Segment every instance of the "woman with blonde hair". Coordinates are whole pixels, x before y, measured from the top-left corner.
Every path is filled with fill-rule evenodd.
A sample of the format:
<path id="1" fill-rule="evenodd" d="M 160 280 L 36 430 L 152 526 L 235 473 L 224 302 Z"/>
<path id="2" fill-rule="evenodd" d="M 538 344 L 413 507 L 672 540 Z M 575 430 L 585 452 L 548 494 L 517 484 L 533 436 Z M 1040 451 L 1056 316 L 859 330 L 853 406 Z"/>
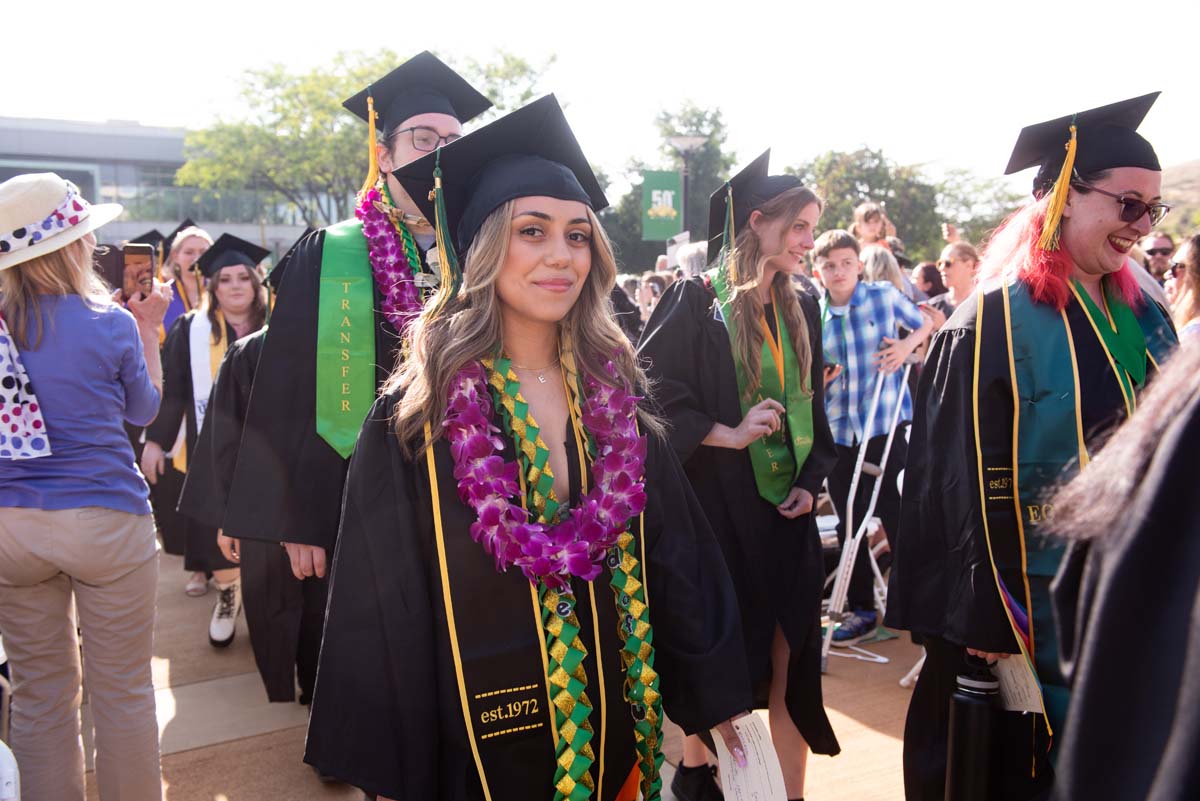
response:
<path id="1" fill-rule="evenodd" d="M 611 247 L 594 213 L 607 203 L 553 96 L 547 96 L 395 172 L 427 217 L 438 220 L 440 288 L 411 327 L 408 353 L 368 415 L 350 466 L 305 759 L 327 774 L 385 798 L 630 800 L 659 798 L 663 708 L 688 732 L 718 728 L 741 762 L 745 754 L 730 721 L 750 706 L 734 598 L 719 550 L 654 417 L 639 411 L 638 387 L 645 386 L 632 349 L 608 311 L 616 269 Z M 436 168 L 435 202 L 427 200 Z"/>
<path id="2" fill-rule="evenodd" d="M 21 175 L 0 184 L 0 399 L 0 625 L 14 680 L 11 742 L 21 769 L 23 797 L 32 801 L 84 801 L 85 761 L 80 735 L 81 680 L 86 677 L 96 733 L 95 771 L 100 800 L 161 798 L 158 737 L 151 670 L 158 549 L 146 482 L 137 470 L 123 422 L 149 424 L 159 409 L 161 381 L 158 330 L 169 299 L 169 288 L 155 282 L 147 294 L 128 300 L 128 311 L 115 303 L 93 268 L 96 229 L 121 213 L 119 204 L 90 206 L 73 184 L 52 173 Z M 76 625 L 83 638 L 82 669 Z"/>
<path id="3" fill-rule="evenodd" d="M 199 307 L 203 301 L 205 282 L 198 264 L 199 259 L 214 243 L 212 236 L 204 229 L 198 226 L 190 219 L 185 219 L 163 242 L 162 280 L 171 284 L 176 292 L 164 320 L 164 329 L 169 330 L 180 316 Z"/>
<path id="4" fill-rule="evenodd" d="M 884 281 L 890 283 L 911 300 L 915 298 L 915 289 L 908 277 L 901 269 L 897 260 L 890 250 L 882 244 L 864 246 L 860 254 L 863 265 L 862 281 L 877 282 Z"/>
<path id="5" fill-rule="evenodd" d="M 1200 234 L 1185 239 L 1176 252 L 1168 269 L 1168 275 L 1174 282 L 1174 299 L 1171 309 L 1175 324 L 1178 329 L 1181 343 L 1200 339 Z"/>
<path id="6" fill-rule="evenodd" d="M 709 230 L 726 232 L 710 240 L 710 259 L 719 266 L 702 276 L 677 282 L 661 301 L 642 336 L 639 350 L 655 383 L 657 401 L 670 425 L 670 438 L 719 541 L 734 580 L 744 632 L 750 684 L 757 706 L 769 709 L 772 736 L 782 764 L 788 798 L 802 798 L 808 751 L 834 755 L 840 750 L 823 706 L 820 673 L 820 603 L 824 573 L 819 539 L 812 514 L 815 495 L 838 457 L 825 412 L 821 324 L 817 301 L 794 286 L 792 276 L 801 273 L 823 207 L 820 198 L 793 176 L 768 176 L 769 150 L 717 191 L 710 202 Z M 697 738 L 688 738 L 673 790 L 681 801 L 710 798 L 718 791 L 707 766 L 705 748 Z"/>

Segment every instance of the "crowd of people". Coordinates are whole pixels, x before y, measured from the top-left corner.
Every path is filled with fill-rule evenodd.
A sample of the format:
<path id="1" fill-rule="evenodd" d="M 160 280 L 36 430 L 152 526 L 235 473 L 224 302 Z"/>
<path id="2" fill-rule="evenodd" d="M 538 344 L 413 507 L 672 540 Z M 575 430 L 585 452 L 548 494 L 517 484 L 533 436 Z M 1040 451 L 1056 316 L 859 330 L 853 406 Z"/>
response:
<path id="1" fill-rule="evenodd" d="M 267 272 L 267 249 L 184 221 L 169 235 L 147 233 L 158 269 L 114 290 L 98 278 L 96 233 L 121 207 L 89 204 L 71 183 L 47 172 L 0 184 L 0 627 L 13 678 L 12 739 L 26 800 L 85 798 L 79 687 L 86 680 L 95 720 L 96 780 L 101 801 L 159 799 L 162 791 L 150 664 L 159 546 L 184 558 L 186 594 L 216 593 L 206 635 L 214 648 L 229 645 L 243 609 L 268 700 L 310 706 L 305 759 L 322 780 L 347 782 L 376 799 L 657 799 L 663 792 L 663 719 L 686 733 L 671 792 L 681 801 L 721 799 L 714 730 L 739 764 L 747 758 L 734 721 L 765 708 L 788 799 L 805 796 L 808 755 L 841 751 L 822 698 L 823 640 L 851 649 L 887 625 L 910 632 L 926 653 L 905 722 L 903 793 L 909 801 L 943 801 L 954 733 L 948 710 L 969 656 L 1026 692 L 1021 705 L 994 708 L 987 799 L 1193 798 L 1200 789 L 1192 679 L 1197 514 L 1182 486 L 1197 424 L 1200 234 L 1177 243 L 1157 227 L 1167 213 L 1155 150 L 1136 130 L 1157 94 L 1026 127 L 1015 146 L 1008 172 L 1037 168 L 1032 198 L 976 248 L 948 225 L 938 260 L 913 263 L 883 205 L 863 202 L 846 230 L 823 225 L 824 198 L 795 176 L 770 173 L 770 150 L 734 174 L 709 200 L 713 231 L 640 275 L 624 275 L 597 216 L 608 201 L 553 94 L 464 134 L 491 101 L 430 53 L 421 53 L 344 102 L 366 125 L 371 155 L 353 219 L 307 233 Z M 830 511 L 848 570 L 844 609 L 823 606 L 828 565 L 816 518 Z M 1140 632 L 1156 650 L 1151 660 L 1126 653 Z M 869 520 L 881 534 L 874 542 L 854 536 Z M 1145 625 L 1148 602 L 1167 625 Z"/>

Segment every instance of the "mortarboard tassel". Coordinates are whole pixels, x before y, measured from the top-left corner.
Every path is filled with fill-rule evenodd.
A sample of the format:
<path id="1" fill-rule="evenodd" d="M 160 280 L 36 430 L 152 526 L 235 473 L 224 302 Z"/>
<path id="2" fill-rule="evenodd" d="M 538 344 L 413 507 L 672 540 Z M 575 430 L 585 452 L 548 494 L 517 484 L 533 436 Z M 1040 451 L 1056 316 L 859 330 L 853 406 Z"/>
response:
<path id="1" fill-rule="evenodd" d="M 1070 138 L 1066 146 L 1066 154 L 1061 171 L 1052 189 L 1042 233 L 1039 242 L 1039 247 L 1046 251 L 1057 251 L 1059 247 L 1059 240 L 1061 217 L 1066 204 L 1072 178 L 1077 147 L 1077 128 L 1073 121 L 1070 127 Z"/>
<path id="2" fill-rule="evenodd" d="M 726 268 L 730 283 L 735 288 L 740 285 L 736 262 L 735 247 L 735 233 L 733 189 L 731 181 L 726 183 L 727 199 L 722 248 L 725 254 Z"/>
<path id="3" fill-rule="evenodd" d="M 369 136 L 368 144 L 369 148 L 368 161 L 369 167 L 367 176 L 359 193 L 360 196 L 374 186 L 379 177 L 379 171 L 377 155 L 377 137 L 376 126 L 377 118 L 370 86 L 368 88 L 367 109 Z"/>
<path id="4" fill-rule="evenodd" d="M 450 232 L 442 182 L 442 172 L 440 166 L 440 148 L 439 148 L 434 171 L 434 189 L 430 194 L 435 206 L 435 218 L 434 222 L 439 260 L 439 292 L 434 313 L 440 312 L 457 294 L 462 284 L 462 275 L 453 245 L 449 240 Z"/>

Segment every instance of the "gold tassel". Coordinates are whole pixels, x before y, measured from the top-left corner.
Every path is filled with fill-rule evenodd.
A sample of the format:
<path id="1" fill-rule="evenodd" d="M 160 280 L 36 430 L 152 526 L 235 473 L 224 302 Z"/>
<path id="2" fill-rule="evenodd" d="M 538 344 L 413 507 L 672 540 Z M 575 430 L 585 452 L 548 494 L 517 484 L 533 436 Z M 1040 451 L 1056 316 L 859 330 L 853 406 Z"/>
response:
<path id="1" fill-rule="evenodd" d="M 726 259 L 726 268 L 730 284 L 736 288 L 740 285 L 736 262 L 735 243 L 736 236 L 734 218 L 734 201 L 732 183 L 727 183 L 727 192 L 726 215 L 723 233 L 723 247 Z"/>
<path id="2" fill-rule="evenodd" d="M 379 178 L 379 169 L 377 155 L 377 136 L 376 127 L 377 117 L 372 96 L 368 87 L 367 110 L 369 134 L 368 174 L 359 192 L 360 196 L 373 187 Z"/>
<path id="3" fill-rule="evenodd" d="M 1072 178 L 1077 147 L 1077 128 L 1073 122 L 1070 128 L 1070 138 L 1066 146 L 1066 156 L 1060 173 L 1053 187 L 1039 244 L 1040 249 L 1048 251 L 1057 251 L 1059 247 L 1059 232 L 1062 215 L 1065 208 Z"/>

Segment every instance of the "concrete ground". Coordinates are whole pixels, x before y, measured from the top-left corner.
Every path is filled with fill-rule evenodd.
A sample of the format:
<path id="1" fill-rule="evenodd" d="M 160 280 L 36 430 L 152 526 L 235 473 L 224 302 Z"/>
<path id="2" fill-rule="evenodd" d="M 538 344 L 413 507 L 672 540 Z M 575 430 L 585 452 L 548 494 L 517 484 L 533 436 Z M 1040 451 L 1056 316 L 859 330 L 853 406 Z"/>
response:
<path id="1" fill-rule="evenodd" d="M 216 592 L 190 599 L 182 592 L 186 578 L 180 557 L 160 555 L 159 602 L 154 665 L 166 801 L 258 801 L 268 799 L 323 801 L 362 799 L 362 794 L 347 786 L 322 784 L 302 761 L 307 711 L 296 704 L 269 704 L 255 669 L 243 620 L 233 645 L 220 651 L 209 646 L 206 631 Z M 844 658 L 832 658 L 824 686 L 826 705 L 843 750 L 837 758 L 811 757 L 805 797 L 809 801 L 898 801 L 903 798 L 901 775 L 901 737 L 909 693 L 897 683 L 919 657 L 919 650 L 903 637 L 869 647 L 889 660 L 885 665 Z M 680 748 L 679 730 L 668 725 L 666 744 L 668 761 L 677 761 Z M 97 799 L 92 776 L 89 772 L 89 799 Z"/>

